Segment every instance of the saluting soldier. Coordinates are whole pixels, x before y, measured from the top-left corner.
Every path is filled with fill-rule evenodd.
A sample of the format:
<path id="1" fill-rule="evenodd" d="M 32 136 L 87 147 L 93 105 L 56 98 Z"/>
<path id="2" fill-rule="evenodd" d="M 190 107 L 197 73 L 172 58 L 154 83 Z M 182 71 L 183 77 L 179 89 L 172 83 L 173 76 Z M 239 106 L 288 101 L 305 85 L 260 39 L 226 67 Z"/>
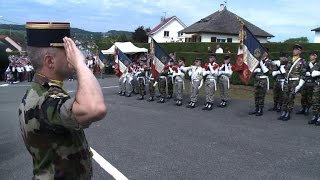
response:
<path id="1" fill-rule="evenodd" d="M 273 97 L 274 105 L 273 107 L 268 110 L 270 111 L 274 111 L 281 112 L 281 107 L 283 103 L 283 87 L 285 79 L 285 72 L 284 67 L 285 65 L 288 61 L 288 57 L 287 53 L 280 52 L 279 59 L 281 60 L 278 60 L 272 61 L 273 67 L 272 75 L 274 79 L 273 88 Z"/>
<path id="2" fill-rule="evenodd" d="M 313 115 L 312 119 L 307 123 L 310 124 L 314 124 L 318 126 L 320 126 L 320 64 L 319 60 L 317 60 L 318 53 L 314 51 L 312 56 L 316 56 L 316 61 L 311 69 L 311 75 L 314 80 L 314 85 L 312 101 L 313 102 L 312 109 Z"/>
<path id="3" fill-rule="evenodd" d="M 184 74 L 183 69 L 185 66 L 185 60 L 182 56 L 178 61 L 178 66 L 173 66 L 173 72 L 174 70 L 173 76 L 175 80 L 176 92 L 176 105 L 178 106 L 182 106 L 182 102 L 183 94 L 184 85 L 185 73 Z"/>
<path id="4" fill-rule="evenodd" d="M 174 84 L 173 86 L 174 81 L 173 74 L 174 73 L 173 69 L 174 65 L 174 61 L 175 60 L 171 59 L 168 64 L 166 68 L 168 72 L 167 79 L 167 84 L 168 92 L 167 99 L 172 99 L 173 95 L 173 88 Z"/>
<path id="5" fill-rule="evenodd" d="M 301 89 L 301 102 L 302 108 L 296 114 L 308 116 L 309 114 L 310 109 L 312 105 L 312 97 L 314 86 L 315 84 L 314 79 L 311 75 L 311 71 L 313 67 L 316 62 L 317 54 L 317 52 L 313 51 L 309 53 L 309 62 L 310 63 L 306 64 L 306 68 L 305 83 Z"/>
<path id="6" fill-rule="evenodd" d="M 296 44 L 293 48 L 293 55 L 292 60 L 289 61 L 284 67 L 284 69 L 286 73 L 286 80 L 284 84 L 283 93 L 283 103 L 281 116 L 277 119 L 280 120 L 287 121 L 291 118 L 290 116 L 294 106 L 294 102 L 296 93 L 300 91 L 300 90 L 303 86 L 305 82 L 306 69 L 306 65 L 305 60 L 301 57 L 300 57 L 302 49 L 302 45 Z"/>
<path id="7" fill-rule="evenodd" d="M 120 76 L 119 81 L 119 88 L 120 90 L 118 94 L 121 96 L 125 96 L 126 94 L 126 82 L 127 70 L 125 70 L 125 72 Z"/>
<path id="8" fill-rule="evenodd" d="M 85 63 L 85 58 L 82 53 L 76 46 L 73 40 L 69 39 L 70 33 L 70 23 L 40 22 L 26 22 L 27 40 L 27 51 L 35 71 L 34 81 L 23 97 L 19 110 L 19 118 L 22 135 L 26 147 L 33 159 L 33 179 L 84 179 L 88 180 L 92 178 L 92 154 L 83 129 L 88 127 L 93 122 L 103 119 L 106 114 L 106 108 L 102 92 L 99 83 L 89 68 Z M 63 81 L 75 71 L 79 82 L 75 98 L 71 98 L 69 94 L 63 89 Z"/>
<path id="9" fill-rule="evenodd" d="M 189 67 L 182 68 L 183 71 L 188 73 L 191 78 L 191 90 L 190 101 L 188 105 L 187 104 L 187 108 L 195 108 L 195 106 L 198 100 L 199 91 L 203 84 L 203 70 L 205 70 L 201 67 L 201 63 L 202 59 L 200 58 L 196 58 L 193 66 Z"/>
<path id="10" fill-rule="evenodd" d="M 223 108 L 227 106 L 227 102 L 229 98 L 230 79 L 232 75 L 233 71 L 233 66 L 230 62 L 230 57 L 231 56 L 227 55 L 224 57 L 224 61 L 222 65 L 220 66 L 218 76 L 218 81 L 220 92 L 221 99 L 221 103 L 218 106 L 218 107 Z"/>
<path id="11" fill-rule="evenodd" d="M 268 57 L 268 49 L 266 48 L 267 51 L 264 54 L 262 60 L 260 60 L 259 64 L 254 71 L 254 81 L 255 95 L 254 93 L 255 101 L 255 110 L 251 112 L 249 112 L 249 115 L 263 116 L 263 111 L 265 98 L 266 92 L 269 88 L 269 76 L 268 78 L 270 63 L 271 65 L 271 61 Z"/>
<path id="12" fill-rule="evenodd" d="M 206 103 L 204 108 L 201 110 L 206 110 L 210 111 L 213 109 L 214 95 L 215 92 L 217 88 L 217 78 L 219 69 L 219 65 L 216 62 L 216 56 L 217 55 L 213 54 L 209 56 L 208 60 L 209 62 L 205 64 L 203 75 L 204 76 L 206 80 L 205 81 L 206 99 Z"/>

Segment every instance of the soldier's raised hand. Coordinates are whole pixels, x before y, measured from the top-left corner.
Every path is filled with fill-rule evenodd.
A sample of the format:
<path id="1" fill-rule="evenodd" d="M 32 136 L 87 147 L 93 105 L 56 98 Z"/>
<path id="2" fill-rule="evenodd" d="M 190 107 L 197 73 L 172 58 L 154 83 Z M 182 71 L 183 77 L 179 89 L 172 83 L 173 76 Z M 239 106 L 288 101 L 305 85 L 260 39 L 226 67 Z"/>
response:
<path id="1" fill-rule="evenodd" d="M 86 66 L 85 62 L 85 58 L 83 54 L 75 44 L 73 40 L 71 38 L 65 37 L 64 39 L 63 37 L 64 45 L 65 49 L 68 63 L 76 70 L 77 70 L 79 66 Z"/>

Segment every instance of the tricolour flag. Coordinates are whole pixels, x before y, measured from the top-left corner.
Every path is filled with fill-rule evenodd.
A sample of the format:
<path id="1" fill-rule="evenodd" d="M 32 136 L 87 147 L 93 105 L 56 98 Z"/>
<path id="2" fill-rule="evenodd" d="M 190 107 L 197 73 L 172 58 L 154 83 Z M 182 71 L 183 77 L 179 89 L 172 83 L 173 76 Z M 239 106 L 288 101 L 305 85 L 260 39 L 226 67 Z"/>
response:
<path id="1" fill-rule="evenodd" d="M 101 61 L 106 58 L 105 57 L 102 53 L 101 50 L 98 56 L 94 56 L 94 57 L 96 61 L 96 63 L 99 67 L 101 72 L 101 69 L 102 71 L 105 66 L 103 62 Z"/>
<path id="2" fill-rule="evenodd" d="M 151 42 L 151 48 L 150 46 L 151 52 L 152 57 L 153 55 L 153 60 L 151 65 L 152 73 L 153 77 L 156 78 L 158 77 L 161 72 L 162 72 L 164 68 L 168 63 L 171 58 L 170 57 L 159 45 L 153 38 Z"/>
<path id="3" fill-rule="evenodd" d="M 118 77 L 122 77 L 120 76 L 128 71 L 128 67 L 132 62 L 120 49 L 116 47 L 115 50 L 115 73 Z"/>
<path id="4" fill-rule="evenodd" d="M 259 41 L 244 24 L 241 23 L 240 34 L 239 32 L 240 42 L 240 46 L 238 50 L 237 61 L 236 60 L 235 70 L 239 72 L 240 79 L 246 84 L 248 84 L 250 78 L 255 68 L 259 65 L 259 61 L 264 58 L 264 54 L 268 51 L 263 47 Z"/>

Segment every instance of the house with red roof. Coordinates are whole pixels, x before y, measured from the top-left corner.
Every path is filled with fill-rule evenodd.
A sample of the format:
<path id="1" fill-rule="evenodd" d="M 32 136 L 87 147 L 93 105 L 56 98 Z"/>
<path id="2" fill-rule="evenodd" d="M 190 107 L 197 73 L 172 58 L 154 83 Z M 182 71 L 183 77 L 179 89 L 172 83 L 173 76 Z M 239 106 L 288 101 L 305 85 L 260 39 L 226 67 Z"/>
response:
<path id="1" fill-rule="evenodd" d="M 22 51 L 22 45 L 11 37 L 10 37 L 6 35 L 0 35 L 0 42 L 2 45 L 3 43 L 6 48 L 6 52 L 19 51 L 19 52 Z"/>
<path id="2" fill-rule="evenodd" d="M 148 33 L 149 37 L 148 43 L 149 42 L 150 44 L 151 40 L 151 37 L 160 43 L 171 42 L 183 42 L 185 38 L 183 36 L 182 38 L 182 33 L 177 33 L 182 30 L 187 27 L 186 26 L 182 21 L 175 16 L 171 16 L 173 17 L 165 18 L 161 17 L 161 22 Z"/>

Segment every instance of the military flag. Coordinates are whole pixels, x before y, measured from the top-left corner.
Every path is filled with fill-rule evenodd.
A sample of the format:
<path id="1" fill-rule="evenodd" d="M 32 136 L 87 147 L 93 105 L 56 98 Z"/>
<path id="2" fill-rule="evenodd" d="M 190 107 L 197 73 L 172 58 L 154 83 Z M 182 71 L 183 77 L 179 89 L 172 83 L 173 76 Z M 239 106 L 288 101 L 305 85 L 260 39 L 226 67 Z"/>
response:
<path id="1" fill-rule="evenodd" d="M 157 78 L 161 72 L 162 72 L 164 68 L 168 63 L 171 58 L 170 57 L 159 45 L 152 37 L 152 40 L 150 46 L 151 52 L 151 56 L 153 56 L 152 65 L 151 63 L 152 74 L 154 78 Z"/>
<path id="2" fill-rule="evenodd" d="M 254 70 L 258 65 L 260 60 L 264 58 L 264 54 L 268 51 L 263 47 L 259 41 L 245 25 L 241 22 L 240 33 L 239 31 L 240 45 L 238 51 L 237 59 L 235 67 L 235 71 L 239 72 L 240 79 L 246 84 L 248 84 L 250 78 Z"/>
<path id="3" fill-rule="evenodd" d="M 115 50 L 115 73 L 118 77 L 122 77 L 120 76 L 128 71 L 128 67 L 132 62 L 120 49 L 116 47 Z"/>

